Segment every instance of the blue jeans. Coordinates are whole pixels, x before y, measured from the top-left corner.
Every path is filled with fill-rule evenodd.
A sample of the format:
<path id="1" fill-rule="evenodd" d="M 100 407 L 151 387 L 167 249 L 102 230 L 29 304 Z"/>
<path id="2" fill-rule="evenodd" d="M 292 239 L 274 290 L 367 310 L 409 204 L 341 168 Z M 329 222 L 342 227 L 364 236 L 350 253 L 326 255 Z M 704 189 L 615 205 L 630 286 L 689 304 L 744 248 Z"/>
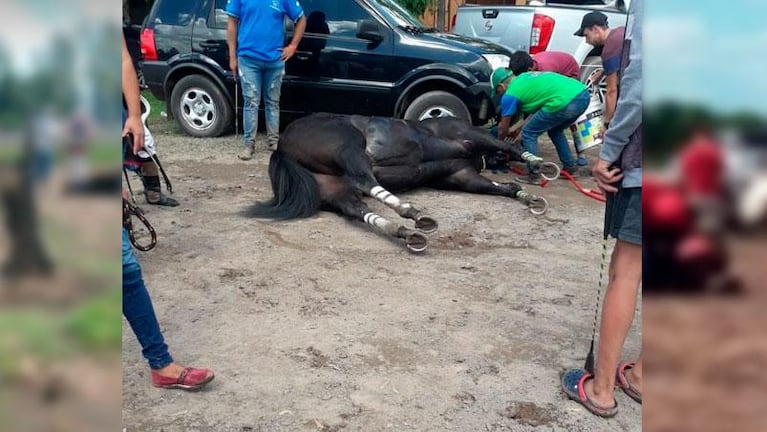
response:
<path id="1" fill-rule="evenodd" d="M 280 111 L 279 104 L 282 81 L 285 70 L 284 62 L 280 60 L 269 62 L 255 60 L 244 57 L 238 57 L 238 64 L 244 104 L 243 113 L 244 145 L 255 145 L 258 127 L 258 110 L 262 94 L 264 100 L 267 135 L 269 145 L 277 144 L 279 133 L 279 115 Z"/>
<path id="2" fill-rule="evenodd" d="M 141 268 L 133 251 L 128 236 L 127 230 L 123 227 L 122 234 L 123 295 L 123 314 L 129 323 L 142 348 L 142 353 L 152 369 L 159 369 L 171 364 L 173 360 L 164 341 L 153 307 L 152 302 L 143 280 Z"/>
<path id="3" fill-rule="evenodd" d="M 536 111 L 522 129 L 523 145 L 525 150 L 537 156 L 538 152 L 538 137 L 546 131 L 550 138 L 564 167 L 570 167 L 576 165 L 564 132 L 588 107 L 590 100 L 589 92 L 585 90 L 575 97 L 570 103 L 557 112 Z"/>

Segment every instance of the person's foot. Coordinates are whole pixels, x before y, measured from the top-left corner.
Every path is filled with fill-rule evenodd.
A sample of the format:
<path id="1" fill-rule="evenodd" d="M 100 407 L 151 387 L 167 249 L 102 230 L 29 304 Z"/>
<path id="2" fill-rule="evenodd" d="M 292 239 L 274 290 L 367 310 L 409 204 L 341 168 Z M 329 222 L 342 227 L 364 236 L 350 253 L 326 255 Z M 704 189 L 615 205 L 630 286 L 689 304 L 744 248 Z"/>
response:
<path id="1" fill-rule="evenodd" d="M 618 366 L 616 374 L 616 385 L 624 391 L 627 395 L 640 404 L 642 403 L 642 376 L 636 372 L 635 363 L 624 363 Z"/>
<path id="2" fill-rule="evenodd" d="M 252 144 L 244 146 L 243 150 L 238 154 L 238 158 L 241 160 L 245 160 L 246 161 L 252 159 L 253 155 L 255 151 L 255 144 Z"/>
<path id="3" fill-rule="evenodd" d="M 560 171 L 570 174 L 574 178 L 586 178 L 591 176 L 591 172 L 588 168 L 575 165 L 569 165 L 571 166 L 566 166 Z"/>
<path id="4" fill-rule="evenodd" d="M 589 379 L 584 382 L 584 390 L 588 398 L 592 401 L 597 405 L 603 407 L 610 407 L 615 405 L 615 397 L 614 392 L 602 392 L 598 394 L 596 393 L 594 385 L 594 379 Z"/>
<path id="5" fill-rule="evenodd" d="M 196 390 L 201 388 L 214 379 L 215 376 L 212 370 L 203 368 L 193 368 L 191 367 L 185 368 L 175 363 L 169 365 L 160 369 L 152 370 L 151 375 L 152 382 L 155 387 L 171 389 L 176 388 L 188 390 Z"/>
<path id="6" fill-rule="evenodd" d="M 160 192 L 152 191 L 145 191 L 145 197 L 148 204 L 163 206 L 174 207 L 179 205 L 179 202 L 173 198 L 169 197 L 165 195 Z"/>
<path id="7" fill-rule="evenodd" d="M 576 165 L 581 166 L 588 166 L 589 162 L 587 158 L 583 156 L 579 156 L 576 161 Z"/>

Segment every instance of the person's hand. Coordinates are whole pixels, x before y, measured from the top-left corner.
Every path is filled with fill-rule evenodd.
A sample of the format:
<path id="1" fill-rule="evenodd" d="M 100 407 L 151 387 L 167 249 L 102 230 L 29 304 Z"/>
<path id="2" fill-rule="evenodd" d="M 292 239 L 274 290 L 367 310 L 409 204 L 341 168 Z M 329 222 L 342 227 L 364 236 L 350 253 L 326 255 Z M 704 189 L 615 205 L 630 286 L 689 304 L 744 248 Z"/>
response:
<path id="1" fill-rule="evenodd" d="M 607 128 L 604 124 L 600 127 L 600 131 L 598 133 L 598 138 L 603 139 L 604 139 L 604 136 L 607 129 Z"/>
<path id="2" fill-rule="evenodd" d="M 510 128 L 508 133 L 507 138 L 511 140 L 516 140 L 518 137 L 521 131 L 522 127 L 522 125 L 518 125 L 520 126 Z"/>
<path id="3" fill-rule="evenodd" d="M 297 48 L 297 46 L 293 44 L 289 44 L 282 49 L 282 53 L 281 60 L 286 61 L 292 57 L 295 53 Z"/>
<path id="4" fill-rule="evenodd" d="M 610 169 L 610 162 L 600 159 L 596 163 L 592 171 L 592 173 L 596 180 L 598 188 L 604 193 L 612 193 L 617 192 L 618 189 L 613 184 L 619 181 L 623 178 L 623 174 L 619 168 L 614 168 Z"/>
<path id="5" fill-rule="evenodd" d="M 231 56 L 229 62 L 230 70 L 232 71 L 234 80 L 237 81 L 238 77 L 238 61 L 236 56 Z"/>
<path id="6" fill-rule="evenodd" d="M 122 196 L 124 200 L 130 201 L 129 193 L 127 189 L 124 186 L 122 189 Z"/>
<path id="7" fill-rule="evenodd" d="M 129 133 L 133 135 L 134 138 L 133 143 L 133 154 L 137 154 L 143 148 L 144 144 L 144 127 L 140 115 L 133 115 L 135 116 L 130 116 L 126 119 L 124 128 L 122 134 L 123 137 L 127 136 Z"/>

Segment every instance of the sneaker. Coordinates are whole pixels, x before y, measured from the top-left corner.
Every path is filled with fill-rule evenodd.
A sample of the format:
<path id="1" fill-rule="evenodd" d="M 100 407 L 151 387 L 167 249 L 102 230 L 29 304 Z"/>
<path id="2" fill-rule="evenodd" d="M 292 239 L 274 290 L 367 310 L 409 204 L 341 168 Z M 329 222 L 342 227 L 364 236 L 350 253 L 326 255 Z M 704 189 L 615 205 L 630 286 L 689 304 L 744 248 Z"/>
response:
<path id="1" fill-rule="evenodd" d="M 539 186 L 541 184 L 542 176 L 537 173 L 532 173 L 523 176 L 519 176 L 515 177 L 515 181 L 519 183 L 523 183 L 528 184 Z"/>
<path id="2" fill-rule="evenodd" d="M 583 156 L 580 156 L 577 158 L 576 165 L 581 166 L 588 166 L 589 162 L 587 158 Z"/>
<path id="3" fill-rule="evenodd" d="M 162 376 L 152 370 L 151 376 L 152 384 L 156 387 L 170 389 L 175 388 L 187 390 L 196 390 L 201 388 L 214 379 L 214 374 L 212 370 L 208 369 L 192 368 L 185 368 L 178 378 L 170 378 Z"/>
<path id="4" fill-rule="evenodd" d="M 238 158 L 241 160 L 248 160 L 252 159 L 255 149 L 255 144 L 245 145 L 244 147 L 240 154 L 238 154 Z"/>
<path id="5" fill-rule="evenodd" d="M 162 206 L 172 207 L 179 206 L 179 202 L 173 198 L 169 197 L 165 195 L 160 192 L 152 191 L 145 191 L 145 198 L 148 204 Z"/>
<path id="6" fill-rule="evenodd" d="M 576 165 L 567 166 L 562 169 L 563 172 L 567 172 L 574 178 L 586 178 L 591 176 L 591 170 L 586 167 L 580 167 Z"/>
<path id="7" fill-rule="evenodd" d="M 279 136 L 270 136 L 268 137 L 267 138 L 267 149 L 271 151 L 276 151 L 278 146 Z"/>

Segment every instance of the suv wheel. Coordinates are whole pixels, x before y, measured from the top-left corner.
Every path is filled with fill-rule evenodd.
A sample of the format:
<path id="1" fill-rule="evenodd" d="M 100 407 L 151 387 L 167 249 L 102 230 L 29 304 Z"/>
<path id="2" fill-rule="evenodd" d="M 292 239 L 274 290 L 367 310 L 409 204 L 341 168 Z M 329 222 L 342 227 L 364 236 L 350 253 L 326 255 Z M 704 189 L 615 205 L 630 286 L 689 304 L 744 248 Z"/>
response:
<path id="1" fill-rule="evenodd" d="M 604 77 L 601 57 L 589 57 L 585 59 L 580 71 L 580 81 L 585 84 L 592 94 L 596 91 L 598 92 L 599 100 L 603 103 L 605 102 L 606 86 L 606 77 Z M 598 80 L 594 79 L 599 75 L 601 75 Z"/>
<path id="2" fill-rule="evenodd" d="M 467 108 L 460 98 L 450 93 L 443 91 L 431 91 L 421 95 L 411 102 L 405 111 L 404 118 L 408 120 L 412 120 L 421 121 L 429 118 L 446 117 L 454 117 L 471 121 L 471 116 Z"/>
<path id="3" fill-rule="evenodd" d="M 189 135 L 197 137 L 213 137 L 221 135 L 232 122 L 233 118 L 233 111 L 224 94 L 211 80 L 201 75 L 191 75 L 183 78 L 174 86 L 171 96 L 171 108 L 174 117 L 184 132 Z"/>

